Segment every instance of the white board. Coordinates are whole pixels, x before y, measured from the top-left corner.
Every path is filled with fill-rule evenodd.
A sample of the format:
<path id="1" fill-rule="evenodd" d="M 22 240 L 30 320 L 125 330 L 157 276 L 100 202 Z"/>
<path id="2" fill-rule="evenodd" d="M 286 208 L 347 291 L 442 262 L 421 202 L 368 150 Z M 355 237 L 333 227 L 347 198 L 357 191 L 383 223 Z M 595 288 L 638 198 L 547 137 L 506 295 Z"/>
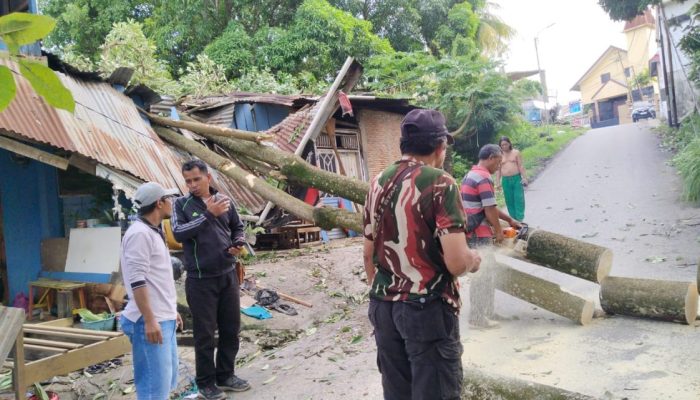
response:
<path id="1" fill-rule="evenodd" d="M 97 228 L 87 228 L 71 229 L 70 234 L 65 272 L 90 273 L 110 274 L 119 270 L 121 231 L 121 227 L 101 227 Z"/>

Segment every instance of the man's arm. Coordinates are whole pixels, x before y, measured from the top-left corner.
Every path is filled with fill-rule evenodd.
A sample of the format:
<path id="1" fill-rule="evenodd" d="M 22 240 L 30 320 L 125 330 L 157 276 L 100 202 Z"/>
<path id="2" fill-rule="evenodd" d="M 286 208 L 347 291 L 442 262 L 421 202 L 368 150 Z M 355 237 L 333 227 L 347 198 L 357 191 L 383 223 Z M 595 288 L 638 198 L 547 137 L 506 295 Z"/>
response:
<path id="1" fill-rule="evenodd" d="M 207 223 L 207 212 L 199 216 L 192 220 L 189 219 L 184 210 L 185 201 L 177 200 L 174 206 L 174 211 L 171 217 L 171 225 L 174 237 L 179 242 L 183 242 L 196 236 Z"/>
<path id="2" fill-rule="evenodd" d="M 245 241 L 245 225 L 242 221 L 236 209 L 235 205 L 232 204 L 230 211 L 230 220 L 229 227 L 231 231 L 231 238 L 233 243 Z"/>
<path id="3" fill-rule="evenodd" d="M 153 314 L 148 297 L 148 292 L 146 284 L 146 278 L 150 269 L 151 242 L 147 235 L 142 233 L 138 233 L 131 236 L 127 236 L 124 241 L 122 248 L 124 264 L 121 269 L 125 272 L 124 279 L 126 284 L 130 285 L 133 293 L 134 300 L 144 319 L 146 338 L 151 343 L 158 344 L 162 344 L 162 333 L 160 327 Z"/>
<path id="4" fill-rule="evenodd" d="M 498 209 L 496 205 L 484 207 L 484 211 L 486 216 L 486 220 L 488 221 L 492 228 L 494 232 L 495 238 L 496 243 L 500 243 L 504 240 L 503 231 L 499 222 L 499 218 L 503 213 Z M 505 216 L 509 219 L 511 217 Z"/>
<path id="5" fill-rule="evenodd" d="M 147 341 L 153 344 L 162 344 L 163 342 L 162 334 L 160 326 L 153 314 L 148 297 L 148 289 L 145 284 L 143 286 L 133 290 L 134 299 L 137 305 L 137 306 L 143 317 L 145 326 L 145 332 Z"/>
<path id="6" fill-rule="evenodd" d="M 455 233 L 450 233 L 440 236 L 440 241 L 442 246 L 444 259 L 448 271 L 454 276 L 461 276 L 468 272 L 476 272 L 479 268 L 481 259 L 476 251 L 470 250 L 466 242 L 466 237 L 464 232 L 459 232 Z"/>
<path id="7" fill-rule="evenodd" d="M 366 239 L 365 238 L 363 248 L 363 254 L 364 266 L 367 277 L 368 286 L 372 286 L 372 283 L 376 274 L 376 267 L 374 264 L 373 256 L 374 252 L 374 244 L 372 240 Z"/>

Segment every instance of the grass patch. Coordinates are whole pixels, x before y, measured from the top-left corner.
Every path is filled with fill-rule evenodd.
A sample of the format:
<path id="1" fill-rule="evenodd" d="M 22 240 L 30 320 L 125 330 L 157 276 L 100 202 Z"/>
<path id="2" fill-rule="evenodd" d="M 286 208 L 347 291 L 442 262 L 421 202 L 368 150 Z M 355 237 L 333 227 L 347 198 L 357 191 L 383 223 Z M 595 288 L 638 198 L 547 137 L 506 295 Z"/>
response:
<path id="1" fill-rule="evenodd" d="M 676 154 L 672 161 L 683 179 L 683 193 L 684 199 L 690 202 L 697 202 L 700 198 L 700 115 L 693 114 L 682 121 L 679 128 L 671 128 L 665 125 L 662 125 L 656 128 L 661 138 L 664 147 Z"/>

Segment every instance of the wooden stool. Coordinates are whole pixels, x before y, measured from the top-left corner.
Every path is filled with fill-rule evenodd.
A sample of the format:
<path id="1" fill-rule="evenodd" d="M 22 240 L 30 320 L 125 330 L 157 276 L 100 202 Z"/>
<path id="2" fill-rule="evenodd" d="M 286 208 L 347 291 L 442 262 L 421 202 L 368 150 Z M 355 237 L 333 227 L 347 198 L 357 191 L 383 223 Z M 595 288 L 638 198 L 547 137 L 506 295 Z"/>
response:
<path id="1" fill-rule="evenodd" d="M 85 283 L 65 281 L 59 281 L 47 279 L 41 279 L 41 280 L 30 282 L 29 287 L 29 303 L 27 320 L 31 320 L 33 317 L 33 309 L 36 307 L 42 308 L 46 307 L 48 312 L 50 313 L 53 303 L 52 296 L 55 296 L 57 291 L 78 291 L 80 304 L 80 308 L 85 308 L 86 306 Z M 38 303 L 34 304 L 34 288 L 44 289 L 43 294 L 42 294 Z"/>

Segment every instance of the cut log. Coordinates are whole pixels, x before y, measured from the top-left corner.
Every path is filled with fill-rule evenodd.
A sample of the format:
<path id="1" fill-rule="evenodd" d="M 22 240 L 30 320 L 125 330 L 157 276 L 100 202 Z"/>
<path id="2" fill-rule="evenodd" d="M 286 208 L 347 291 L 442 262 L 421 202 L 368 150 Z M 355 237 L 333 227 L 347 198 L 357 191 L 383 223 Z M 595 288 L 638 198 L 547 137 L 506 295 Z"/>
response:
<path id="1" fill-rule="evenodd" d="M 696 320 L 698 309 L 698 292 L 696 283 L 617 277 L 608 277 L 601 284 L 600 298 L 602 307 L 607 313 L 685 323 L 690 325 Z"/>
<path id="2" fill-rule="evenodd" d="M 526 259 L 530 262 L 591 281 L 598 284 L 609 275 L 612 265 L 613 252 L 607 248 L 554 233 L 541 230 L 536 230 L 528 234 Z"/>
<path id="3" fill-rule="evenodd" d="M 465 371 L 463 389 L 461 397 L 462 400 L 596 400 L 593 397 L 542 384 L 502 376 L 494 374 L 488 374 L 475 369 L 469 369 Z"/>
<path id="4" fill-rule="evenodd" d="M 594 310 L 594 302 L 563 290 L 556 284 L 515 269 L 502 263 L 497 263 L 498 269 L 498 279 L 496 279 L 496 288 L 506 293 L 573 321 L 581 325 L 585 325 L 591 322 Z"/>

